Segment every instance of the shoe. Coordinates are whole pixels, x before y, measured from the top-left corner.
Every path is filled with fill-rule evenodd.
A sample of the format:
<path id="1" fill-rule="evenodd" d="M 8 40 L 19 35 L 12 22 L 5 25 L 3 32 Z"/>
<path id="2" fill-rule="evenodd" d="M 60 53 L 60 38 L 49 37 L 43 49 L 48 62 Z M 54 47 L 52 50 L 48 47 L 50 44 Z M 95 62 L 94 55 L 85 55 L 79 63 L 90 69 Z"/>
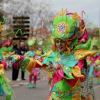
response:
<path id="1" fill-rule="evenodd" d="M 21 80 L 25 80 L 27 79 L 23 79 Z"/>
<path id="2" fill-rule="evenodd" d="M 100 81 L 98 81 L 98 85 L 100 85 Z"/>
<path id="3" fill-rule="evenodd" d="M 28 88 L 32 88 L 32 83 L 29 83 L 28 86 Z"/>
<path id="4" fill-rule="evenodd" d="M 32 88 L 36 88 L 36 84 L 32 84 Z"/>
<path id="5" fill-rule="evenodd" d="M 12 81 L 16 81 L 16 79 L 12 79 Z"/>
<path id="6" fill-rule="evenodd" d="M 18 79 L 15 81 L 20 81 L 20 79 Z"/>

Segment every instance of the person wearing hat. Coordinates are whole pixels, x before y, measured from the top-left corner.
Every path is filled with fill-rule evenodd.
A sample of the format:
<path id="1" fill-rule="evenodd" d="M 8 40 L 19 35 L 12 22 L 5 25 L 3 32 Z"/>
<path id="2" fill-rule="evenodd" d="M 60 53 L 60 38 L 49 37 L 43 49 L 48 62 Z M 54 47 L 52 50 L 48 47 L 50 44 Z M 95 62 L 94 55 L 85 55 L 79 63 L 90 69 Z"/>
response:
<path id="1" fill-rule="evenodd" d="M 52 50 L 45 54 L 42 62 L 43 65 L 42 66 L 46 65 L 46 71 L 48 68 L 48 70 L 51 75 L 50 80 L 51 80 L 49 93 L 48 100 L 84 100 L 84 98 L 82 98 L 81 83 L 86 80 L 86 75 L 81 71 L 86 68 L 85 63 L 86 63 L 85 58 L 89 55 L 93 55 L 97 52 L 91 51 L 89 50 L 91 43 L 91 39 L 88 38 L 88 35 L 84 21 L 79 16 L 76 12 L 74 13 L 66 12 L 66 10 L 62 10 L 54 19 L 52 29 L 52 36 L 54 40 L 54 45 L 52 46 Z M 93 98 L 93 94 L 91 94 L 92 96 Z"/>

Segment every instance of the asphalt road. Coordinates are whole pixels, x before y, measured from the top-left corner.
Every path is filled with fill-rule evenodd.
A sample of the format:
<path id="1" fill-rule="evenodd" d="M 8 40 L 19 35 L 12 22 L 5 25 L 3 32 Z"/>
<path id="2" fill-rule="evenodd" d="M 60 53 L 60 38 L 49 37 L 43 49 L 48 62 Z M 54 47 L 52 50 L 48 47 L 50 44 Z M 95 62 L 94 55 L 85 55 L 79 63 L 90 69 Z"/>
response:
<path id="1" fill-rule="evenodd" d="M 20 80 L 21 81 L 10 81 L 10 84 L 15 94 L 15 99 L 13 100 L 47 100 L 48 92 L 49 88 L 49 84 L 48 86 L 46 78 L 47 73 L 46 72 L 42 70 L 44 78 L 42 78 L 44 79 L 40 81 L 40 79 L 37 83 L 37 87 L 32 89 L 30 89 L 26 86 L 28 86 L 28 74 L 26 71 L 25 76 L 26 80 L 24 81 Z M 97 85 L 97 80 L 98 79 L 94 78 L 94 88 L 96 99 L 96 100 L 100 100 L 100 85 Z M 13 70 L 10 69 L 6 70 L 6 74 L 9 79 L 11 80 L 11 77 L 12 71 Z M 20 78 L 21 76 L 19 72 L 19 80 Z M 2 100 L 1 98 L 0 100 Z"/>

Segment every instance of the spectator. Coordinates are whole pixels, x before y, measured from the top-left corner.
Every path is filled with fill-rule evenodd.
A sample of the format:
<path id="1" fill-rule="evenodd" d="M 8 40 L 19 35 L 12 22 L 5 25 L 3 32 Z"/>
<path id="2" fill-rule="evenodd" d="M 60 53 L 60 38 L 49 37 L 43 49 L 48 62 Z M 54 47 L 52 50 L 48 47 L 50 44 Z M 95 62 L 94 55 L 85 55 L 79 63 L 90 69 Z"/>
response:
<path id="1" fill-rule="evenodd" d="M 20 44 L 19 51 L 20 55 L 24 55 L 25 53 L 26 51 L 27 53 L 27 49 L 25 47 L 25 43 L 24 42 L 20 42 Z M 21 79 L 24 80 L 25 80 L 25 72 L 23 71 L 21 71 Z"/>
<path id="2" fill-rule="evenodd" d="M 12 80 L 17 80 L 18 79 L 19 69 L 18 62 L 14 63 L 12 65 Z M 17 47 L 17 44 L 14 44 L 13 46 L 13 50 L 15 53 L 16 54 L 20 54 L 20 53 Z"/>
<path id="3" fill-rule="evenodd" d="M 15 53 L 16 54 L 20 54 L 20 53 L 18 49 L 17 44 L 14 44 L 13 46 L 13 50 Z"/>

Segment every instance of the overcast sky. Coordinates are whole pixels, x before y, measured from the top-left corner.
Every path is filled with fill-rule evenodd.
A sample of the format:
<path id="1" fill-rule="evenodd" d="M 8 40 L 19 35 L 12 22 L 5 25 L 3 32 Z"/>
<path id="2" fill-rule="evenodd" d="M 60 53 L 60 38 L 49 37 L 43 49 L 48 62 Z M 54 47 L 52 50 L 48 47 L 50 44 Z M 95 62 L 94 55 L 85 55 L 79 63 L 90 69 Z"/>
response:
<path id="1" fill-rule="evenodd" d="M 62 9 L 64 8 L 68 8 L 66 9 L 70 12 L 76 12 L 80 15 L 81 15 L 81 11 L 84 10 L 86 14 L 87 17 L 88 15 L 88 21 L 92 22 L 97 25 L 100 26 L 99 24 L 100 22 L 100 15 L 99 17 L 100 13 L 100 0 L 51 0 L 54 7 L 55 7 L 58 12 Z"/>
<path id="2" fill-rule="evenodd" d="M 51 3 L 49 4 L 52 4 L 53 9 L 54 7 L 54 12 L 56 9 L 56 12 L 60 12 L 62 9 L 67 8 L 68 11 L 71 12 L 76 12 L 80 15 L 81 15 L 81 11 L 84 10 L 86 14 L 86 18 L 84 15 L 84 17 L 88 20 L 86 21 L 93 22 L 93 24 L 100 26 L 100 0 L 43 0 L 45 1 L 42 0 L 44 4 L 46 1 L 47 3 L 47 1 Z M 29 0 L 21 0 L 21 2 L 24 2 Z M 36 1 L 36 2 L 41 1 L 41 0 L 37 0 Z M 31 2 L 35 0 L 31 0 L 30 0 Z M 19 0 L 15 0 L 13 1 L 17 1 Z"/>

